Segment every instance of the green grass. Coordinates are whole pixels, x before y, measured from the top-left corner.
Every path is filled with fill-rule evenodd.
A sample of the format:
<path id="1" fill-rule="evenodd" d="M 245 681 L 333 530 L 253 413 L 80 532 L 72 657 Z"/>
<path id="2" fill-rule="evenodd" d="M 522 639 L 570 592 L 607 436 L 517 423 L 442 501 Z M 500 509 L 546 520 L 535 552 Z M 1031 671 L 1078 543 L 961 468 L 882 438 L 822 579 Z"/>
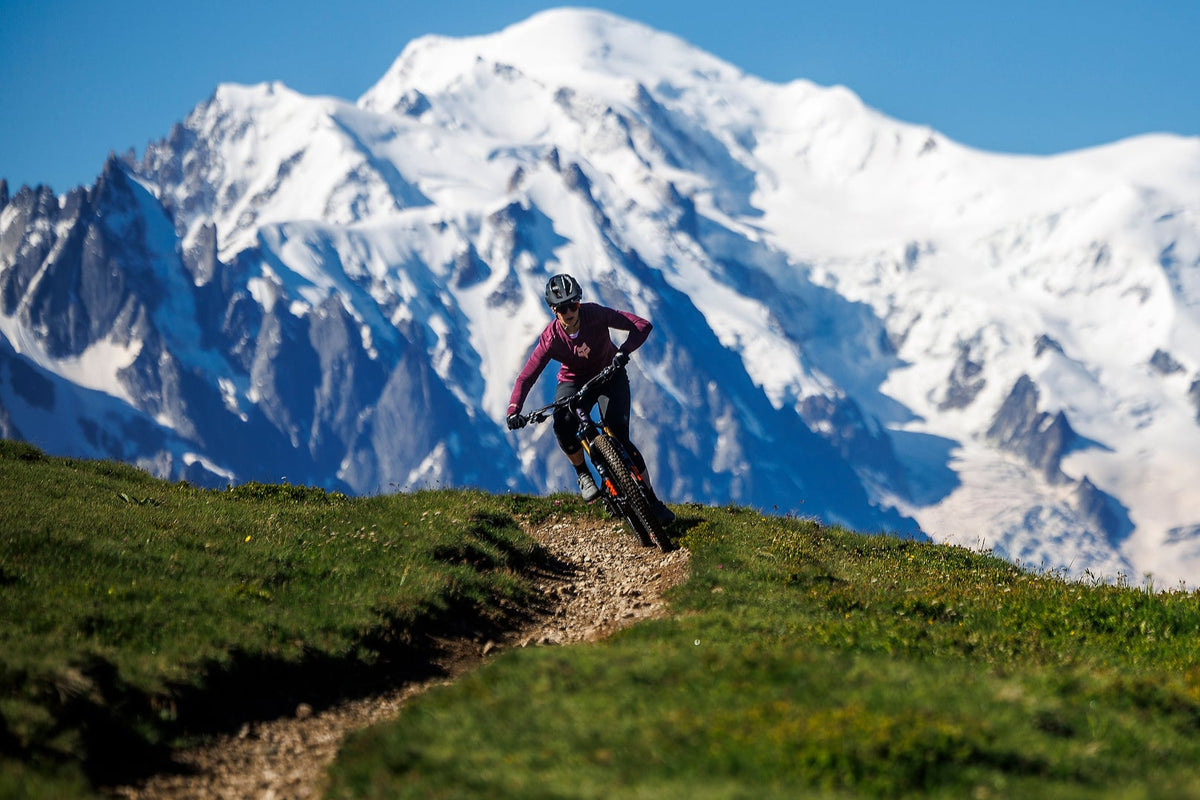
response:
<path id="1" fill-rule="evenodd" d="M 0 441 L 0 621 L 0 797 L 87 796 L 89 784 L 125 778 L 132 767 L 153 762 L 174 739 L 226 728 L 245 712 L 278 713 L 293 710 L 299 700 L 318 705 L 426 665 L 427 636 L 501 622 L 502 606 L 528 602 L 528 571 L 544 561 L 546 554 L 522 533 L 512 513 L 528 511 L 529 500 L 451 491 L 356 499 L 303 487 L 251 484 L 222 492 L 163 482 L 122 464 L 49 458 L 28 445 Z M 562 500 L 557 510 L 582 507 Z"/>
<path id="2" fill-rule="evenodd" d="M 1200 594 L 1064 581 L 963 549 L 853 533 L 736 508 L 676 506 L 693 575 L 672 593 L 672 613 L 596 644 L 512 650 L 466 678 L 412 700 L 397 720 L 351 737 L 332 770 L 328 797 L 649 798 L 921 797 L 1200 798 Z M 300 701 L 319 705 L 421 669 L 432 636 L 505 624 L 506 610 L 532 603 L 530 573 L 547 565 L 547 555 L 522 533 L 516 519 L 590 513 L 577 500 L 445 491 L 356 499 L 302 487 L 253 484 L 222 492 L 166 483 L 119 464 L 50 458 L 25 445 L 0 441 L 0 797 L 95 797 L 97 784 L 155 759 L 170 744 L 234 726 L 244 712 L 287 713 Z"/>
<path id="3" fill-rule="evenodd" d="M 642 624 L 598 645 L 512 652 L 458 683 L 415 700 L 396 721 L 353 736 L 335 764 L 329 797 L 654 798 L 930 797 L 1200 798 L 1200 595 L 1182 592 L 1155 594 L 1126 586 L 1089 585 L 1024 571 L 996 558 L 958 548 L 861 535 L 737 509 L 681 508 L 693 577 L 673 595 L 673 616 Z"/>

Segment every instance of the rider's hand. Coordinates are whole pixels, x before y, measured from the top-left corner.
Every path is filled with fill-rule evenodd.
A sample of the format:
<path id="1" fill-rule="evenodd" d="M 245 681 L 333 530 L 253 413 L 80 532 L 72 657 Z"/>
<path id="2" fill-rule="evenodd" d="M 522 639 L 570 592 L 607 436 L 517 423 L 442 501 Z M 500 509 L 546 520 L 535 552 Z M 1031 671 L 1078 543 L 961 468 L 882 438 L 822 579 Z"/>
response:
<path id="1" fill-rule="evenodd" d="M 528 421 L 519 413 L 513 413 L 508 415 L 507 420 L 507 425 L 510 430 L 517 430 L 524 427 Z"/>
<path id="2" fill-rule="evenodd" d="M 622 368 L 629 362 L 629 353 L 622 351 L 618 351 L 614 357 L 612 363 L 616 368 Z"/>

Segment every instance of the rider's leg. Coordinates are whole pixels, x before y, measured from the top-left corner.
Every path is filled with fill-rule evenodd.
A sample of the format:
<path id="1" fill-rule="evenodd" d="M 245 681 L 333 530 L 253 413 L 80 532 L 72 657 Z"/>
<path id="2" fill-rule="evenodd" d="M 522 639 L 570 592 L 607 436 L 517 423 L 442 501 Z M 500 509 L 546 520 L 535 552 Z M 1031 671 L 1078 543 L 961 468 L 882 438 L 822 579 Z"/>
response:
<path id="1" fill-rule="evenodd" d="M 612 379 L 598 399 L 598 405 L 602 419 L 615 438 L 619 440 L 629 454 L 634 466 L 644 477 L 647 470 L 644 458 L 629 438 L 631 402 L 630 389 L 627 375 L 621 373 Z"/>
<path id="2" fill-rule="evenodd" d="M 577 480 L 582 497 L 587 503 L 599 497 L 600 491 L 586 462 L 583 450 L 577 435 L 577 422 L 565 408 L 560 407 L 555 411 L 553 423 L 555 433 L 560 447 L 567 456 L 577 474 Z M 575 384 L 568 382 L 558 384 L 555 400 L 572 395 L 576 390 Z"/>
<path id="3" fill-rule="evenodd" d="M 627 450 L 634 467 L 638 470 L 651 501 L 655 505 L 657 516 L 665 525 L 674 520 L 675 516 L 658 497 L 651 484 L 644 457 L 631 441 L 629 435 L 631 400 L 628 378 L 622 373 L 611 381 L 605 388 L 605 392 L 598 400 L 601 416 L 608 428 Z"/>

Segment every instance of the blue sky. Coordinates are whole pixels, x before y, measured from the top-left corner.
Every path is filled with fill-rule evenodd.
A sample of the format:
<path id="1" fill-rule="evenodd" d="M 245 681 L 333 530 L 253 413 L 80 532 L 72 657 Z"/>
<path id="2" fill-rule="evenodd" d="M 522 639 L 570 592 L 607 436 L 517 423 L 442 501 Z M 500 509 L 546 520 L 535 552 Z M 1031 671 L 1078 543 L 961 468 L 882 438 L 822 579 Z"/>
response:
<path id="1" fill-rule="evenodd" d="M 1006 0 L 997 4 L 964 0 L 910 0 L 903 2 L 768 0 L 615 0 L 589 3 L 679 36 L 751 73 L 780 83 L 796 78 L 850 87 L 868 104 L 898 119 L 930 126 L 969 146 L 998 151 L 1043 154 L 1082 148 L 1152 131 L 1200 136 L 1200 3 L 1195 0 Z M 277 79 L 301 92 L 355 99 L 378 79 L 410 40 L 428 33 L 455 36 L 491 33 L 558 3 L 506 0 L 333 0 L 166 2 L 159 0 L 0 0 L 0 174 L 14 192 L 21 184 L 49 184 L 58 192 L 95 180 L 109 151 L 142 150 L 224 82 L 251 83 Z"/>

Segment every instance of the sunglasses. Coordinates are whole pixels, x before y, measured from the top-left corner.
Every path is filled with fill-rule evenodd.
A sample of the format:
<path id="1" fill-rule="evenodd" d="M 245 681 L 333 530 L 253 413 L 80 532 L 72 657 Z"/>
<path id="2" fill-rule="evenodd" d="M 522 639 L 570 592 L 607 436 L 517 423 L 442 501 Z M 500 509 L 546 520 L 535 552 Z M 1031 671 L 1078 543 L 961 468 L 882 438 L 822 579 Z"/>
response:
<path id="1" fill-rule="evenodd" d="M 575 311 L 579 308 L 580 304 L 577 300 L 568 302 L 553 306 L 553 310 L 557 313 L 565 314 Z"/>

